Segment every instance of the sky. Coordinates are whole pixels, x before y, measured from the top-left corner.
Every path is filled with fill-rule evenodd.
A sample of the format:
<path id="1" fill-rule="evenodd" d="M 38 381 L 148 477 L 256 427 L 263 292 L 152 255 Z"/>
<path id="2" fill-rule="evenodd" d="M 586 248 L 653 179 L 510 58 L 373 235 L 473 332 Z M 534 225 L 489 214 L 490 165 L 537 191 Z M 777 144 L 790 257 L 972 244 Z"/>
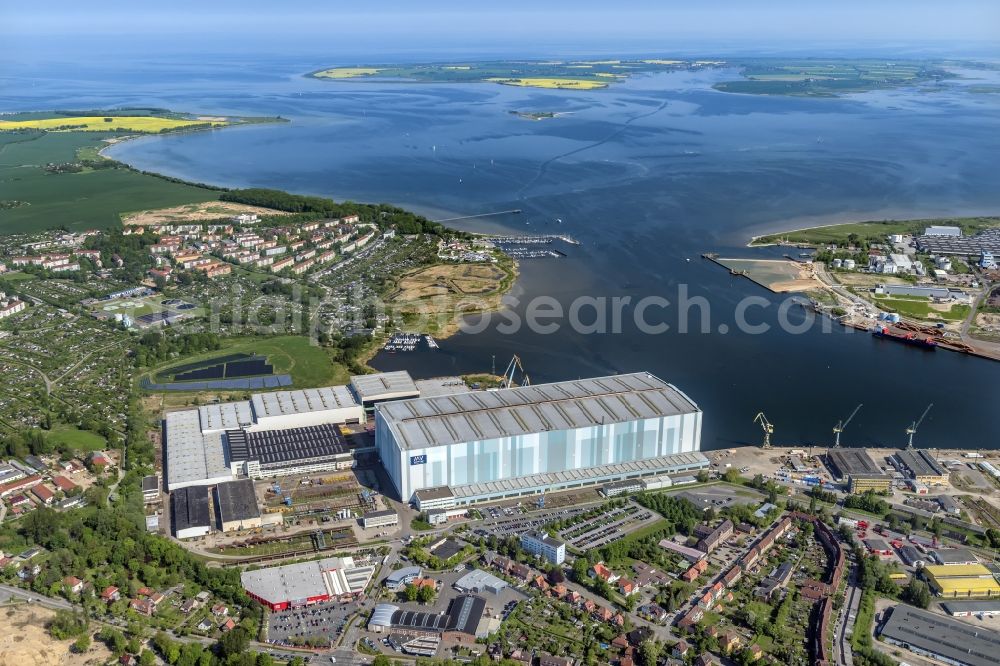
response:
<path id="1" fill-rule="evenodd" d="M 23 52 L 97 45 L 106 50 L 110 43 L 140 45 L 145 51 L 180 48 L 288 52 L 370 52 L 511 50 L 526 49 L 540 53 L 573 50 L 609 51 L 692 50 L 703 44 L 710 50 L 729 48 L 780 49 L 792 45 L 844 45 L 887 46 L 933 42 L 946 48 L 965 49 L 972 44 L 1000 47 L 1000 0 L 617 0 L 504 0 L 500 2 L 441 0 L 370 0 L 361 3 L 336 0 L 173 0 L 169 2 L 49 0 L 38 2 L 0 0 L 0 45 L 6 57 Z"/>

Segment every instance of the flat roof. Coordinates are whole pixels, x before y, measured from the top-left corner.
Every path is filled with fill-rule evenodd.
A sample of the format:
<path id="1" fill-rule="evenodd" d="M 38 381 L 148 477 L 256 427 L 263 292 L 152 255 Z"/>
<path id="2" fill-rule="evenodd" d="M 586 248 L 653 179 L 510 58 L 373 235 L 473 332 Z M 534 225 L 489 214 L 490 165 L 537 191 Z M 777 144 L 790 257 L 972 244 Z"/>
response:
<path id="1" fill-rule="evenodd" d="M 328 595 L 333 596 L 349 592 L 354 593 L 362 591 L 374 572 L 374 566 L 356 566 L 351 557 L 339 558 L 333 557 L 320 560 L 241 572 L 241 581 L 245 589 L 250 593 L 273 604 L 285 602 L 305 602 L 308 598 Z"/>
<path id="2" fill-rule="evenodd" d="M 546 431 L 567 430 L 660 417 L 698 413 L 700 409 L 682 392 L 649 373 L 628 374 L 560 382 L 493 391 L 479 391 L 446 396 L 389 402 L 376 405 L 376 413 L 382 415 L 401 449 L 421 449 L 479 440 L 496 439 Z"/>
<path id="3" fill-rule="evenodd" d="M 418 500 L 422 502 L 444 499 L 448 499 L 454 497 L 454 494 L 449 486 L 439 486 L 437 487 L 423 488 L 415 491 L 415 495 Z"/>
<path id="4" fill-rule="evenodd" d="M 151 492 L 159 490 L 159 478 L 155 475 L 150 475 L 142 477 L 142 492 Z"/>
<path id="5" fill-rule="evenodd" d="M 255 417 L 259 419 L 266 417 L 273 417 L 361 406 L 347 386 L 332 386 L 322 388 L 264 393 L 252 395 L 251 402 Z"/>
<path id="6" fill-rule="evenodd" d="M 933 551 L 934 558 L 943 565 L 948 564 L 952 564 L 959 565 L 963 563 L 970 562 L 976 563 L 980 561 L 970 550 L 962 548 L 947 548 Z"/>
<path id="7" fill-rule="evenodd" d="M 418 380 L 415 383 L 421 397 L 427 398 L 444 396 L 470 392 L 472 390 L 460 376 L 446 376 L 434 378 Z"/>
<path id="8" fill-rule="evenodd" d="M 475 569 L 457 580 L 454 584 L 457 589 L 461 590 L 478 592 L 484 590 L 488 587 L 497 590 L 502 590 L 508 586 L 507 582 L 500 578 L 482 569 Z"/>
<path id="9" fill-rule="evenodd" d="M 215 482 L 232 479 L 233 475 L 226 461 L 222 438 L 222 431 L 218 430 L 206 434 L 202 432 L 199 410 L 184 410 L 166 414 L 164 418 L 164 430 L 166 445 L 166 459 L 165 463 L 168 489 L 173 489 L 179 486 L 194 484 L 206 485 Z"/>
<path id="10" fill-rule="evenodd" d="M 880 468 L 864 449 L 843 448 L 829 450 L 827 454 L 828 459 L 836 468 L 841 477 L 864 475 L 873 475 L 884 476 Z"/>
<path id="11" fill-rule="evenodd" d="M 1000 600 L 959 601 L 954 601 L 950 600 L 941 602 L 940 605 L 947 613 L 960 613 L 965 612 L 969 613 L 986 612 L 1000 612 Z"/>
<path id="12" fill-rule="evenodd" d="M 185 529 L 197 527 L 210 527 L 210 519 L 208 490 L 203 487 L 188 487 L 171 492 L 171 518 L 175 533 Z"/>
<path id="13" fill-rule="evenodd" d="M 338 426 L 329 424 L 287 429 L 253 431 L 243 430 L 231 430 L 226 432 L 230 460 L 234 462 L 257 461 L 265 468 L 281 467 L 284 463 L 331 458 L 348 453 L 350 449 L 341 434 Z"/>
<path id="14" fill-rule="evenodd" d="M 408 372 L 404 371 L 397 371 L 362 375 L 357 375 L 350 378 L 351 385 L 361 401 L 369 401 L 382 400 L 403 397 L 417 397 L 422 395 Z"/>
<path id="15" fill-rule="evenodd" d="M 996 664 L 996 656 L 1000 651 L 1000 633 L 958 621 L 923 610 L 901 604 L 892 607 L 890 616 L 880 632 L 883 637 L 912 646 L 926 652 L 948 658 L 956 663 L 972 666 L 992 666 Z"/>
<path id="16" fill-rule="evenodd" d="M 249 479 L 242 479 L 218 484 L 216 488 L 221 523 L 259 518 L 261 514 L 257 501 L 253 481 Z"/>
<path id="17" fill-rule="evenodd" d="M 537 541 L 539 541 L 553 548 L 559 548 L 565 545 L 564 542 L 557 539 L 545 533 L 535 530 L 531 530 L 523 534 L 524 536 L 529 537 Z"/>
<path id="18" fill-rule="evenodd" d="M 931 565 L 924 567 L 924 572 L 937 579 L 960 578 L 966 577 L 971 578 L 984 578 L 988 577 L 992 579 L 992 574 L 990 570 L 982 564 L 961 564 L 957 565 Z"/>
<path id="19" fill-rule="evenodd" d="M 392 516 L 397 516 L 397 511 L 390 509 L 385 510 L 375 511 L 365 513 L 362 518 L 376 518 Z"/>
<path id="20" fill-rule="evenodd" d="M 895 454 L 896 458 L 915 476 L 944 476 L 948 474 L 934 459 L 930 454 L 923 450 L 904 450 L 900 451 Z"/>

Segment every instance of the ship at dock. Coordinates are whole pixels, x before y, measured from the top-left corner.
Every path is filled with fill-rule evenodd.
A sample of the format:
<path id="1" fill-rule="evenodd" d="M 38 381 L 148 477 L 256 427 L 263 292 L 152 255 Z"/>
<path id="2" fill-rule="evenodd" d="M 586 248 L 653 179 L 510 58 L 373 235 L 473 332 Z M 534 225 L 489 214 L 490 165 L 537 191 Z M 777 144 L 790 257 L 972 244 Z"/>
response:
<path id="1" fill-rule="evenodd" d="M 918 337 L 915 333 L 899 332 L 891 330 L 887 327 L 877 327 L 872 329 L 873 336 L 880 338 L 896 341 L 930 351 L 937 350 L 938 343 L 932 339 Z"/>

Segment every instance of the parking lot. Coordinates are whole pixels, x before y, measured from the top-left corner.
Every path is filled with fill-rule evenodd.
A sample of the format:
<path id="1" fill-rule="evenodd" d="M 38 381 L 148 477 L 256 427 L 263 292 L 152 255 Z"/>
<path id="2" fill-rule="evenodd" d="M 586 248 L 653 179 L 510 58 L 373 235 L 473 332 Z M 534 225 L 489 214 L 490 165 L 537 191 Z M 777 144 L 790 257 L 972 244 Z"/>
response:
<path id="1" fill-rule="evenodd" d="M 334 601 L 314 605 L 298 609 L 275 612 L 269 617 L 268 634 L 269 641 L 276 644 L 288 645 L 301 644 L 305 642 L 320 643 L 324 640 L 329 641 L 336 639 L 346 623 L 346 619 L 358 609 L 358 602 L 343 603 Z"/>
<path id="2" fill-rule="evenodd" d="M 529 514 L 521 513 L 517 508 L 508 508 L 508 512 L 492 507 L 484 510 L 484 516 L 490 516 L 484 521 L 486 529 L 475 530 L 477 533 L 482 532 L 492 533 L 499 537 L 516 536 L 527 530 L 539 529 L 544 525 L 551 522 L 573 516 L 587 509 L 580 507 L 538 512 L 533 512 Z"/>

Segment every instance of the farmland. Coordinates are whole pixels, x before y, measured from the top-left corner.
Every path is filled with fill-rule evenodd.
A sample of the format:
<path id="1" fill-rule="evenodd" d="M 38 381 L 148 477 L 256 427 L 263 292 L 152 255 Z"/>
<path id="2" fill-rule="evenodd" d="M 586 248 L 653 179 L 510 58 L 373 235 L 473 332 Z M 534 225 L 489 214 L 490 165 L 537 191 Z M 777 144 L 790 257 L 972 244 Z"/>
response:
<path id="1" fill-rule="evenodd" d="M 65 116 L 11 121 L 7 120 L 0 120 L 0 131 L 35 130 L 68 132 L 73 131 L 99 132 L 118 131 L 145 133 L 156 133 L 196 127 L 219 127 L 229 123 L 223 118 L 199 118 L 187 119 L 152 116 L 126 116 Z"/>
<path id="2" fill-rule="evenodd" d="M 718 91 L 738 93 L 827 97 L 884 88 L 933 83 L 949 77 L 948 73 L 935 63 L 916 61 L 887 62 L 880 60 L 813 59 L 791 60 L 762 59 L 743 62 L 742 80 L 720 82 L 714 86 Z"/>
<path id="3" fill-rule="evenodd" d="M 588 79 L 550 78 L 540 78 L 528 77 L 526 78 L 489 78 L 487 81 L 513 86 L 549 89 L 564 89 L 587 90 L 605 88 L 608 84 L 603 81 Z M 605 76 L 614 76 L 608 74 Z"/>
<path id="4" fill-rule="evenodd" d="M 85 150 L 95 151 L 104 145 L 108 135 L 98 132 L 28 132 L 24 133 L 0 133 L 0 181 L 4 182 L 3 201 L 18 203 L 12 207 L 0 206 L 0 234 L 27 232 L 44 228 L 63 225 L 70 229 L 104 228 L 120 226 L 120 214 L 140 208 L 158 208 L 217 199 L 219 192 L 140 173 L 111 160 L 101 163 L 105 168 L 80 167 L 75 171 L 46 168 L 49 164 L 78 164 L 77 152 Z"/>

